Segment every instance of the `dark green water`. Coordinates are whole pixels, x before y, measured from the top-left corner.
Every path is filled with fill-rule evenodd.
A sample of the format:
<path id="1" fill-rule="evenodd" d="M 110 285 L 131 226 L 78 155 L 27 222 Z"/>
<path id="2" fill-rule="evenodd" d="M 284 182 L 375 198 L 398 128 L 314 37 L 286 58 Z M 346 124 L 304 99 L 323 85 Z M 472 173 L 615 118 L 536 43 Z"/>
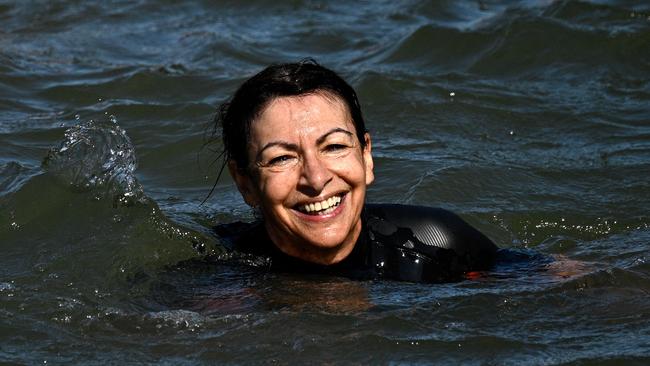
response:
<path id="1" fill-rule="evenodd" d="M 322 364 L 388 364 L 593 365 L 650 364 L 650 22 L 650 5 L 641 1 L 384 1 L 362 2 L 292 1 L 0 1 L 0 364 Z M 216 176 L 214 144 L 202 149 L 215 108 L 243 80 L 269 63 L 298 60 L 310 56 L 343 74 L 358 91 L 373 138 L 376 180 L 368 196 L 372 202 L 402 202 L 443 207 L 458 213 L 505 248 L 525 248 L 579 263 L 570 276 L 560 276 L 567 268 L 530 271 L 525 268 L 498 269 L 482 280 L 436 285 L 389 282 L 358 282 L 337 278 L 304 278 L 225 266 L 177 268 L 174 263 L 220 249 L 219 241 L 208 233 L 212 224 L 253 218 L 228 177 L 220 181 L 212 197 L 201 206 Z"/>

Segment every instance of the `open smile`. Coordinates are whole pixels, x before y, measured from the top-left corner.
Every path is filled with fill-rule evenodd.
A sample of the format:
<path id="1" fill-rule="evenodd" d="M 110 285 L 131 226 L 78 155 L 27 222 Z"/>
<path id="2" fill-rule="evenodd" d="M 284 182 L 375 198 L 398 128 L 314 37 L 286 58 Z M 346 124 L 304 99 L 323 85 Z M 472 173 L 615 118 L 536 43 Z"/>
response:
<path id="1" fill-rule="evenodd" d="M 346 194 L 338 194 L 321 201 L 317 202 L 313 202 L 296 206 L 297 210 L 303 213 L 316 216 L 325 215 L 329 214 L 335 211 L 342 201 L 345 195 Z"/>

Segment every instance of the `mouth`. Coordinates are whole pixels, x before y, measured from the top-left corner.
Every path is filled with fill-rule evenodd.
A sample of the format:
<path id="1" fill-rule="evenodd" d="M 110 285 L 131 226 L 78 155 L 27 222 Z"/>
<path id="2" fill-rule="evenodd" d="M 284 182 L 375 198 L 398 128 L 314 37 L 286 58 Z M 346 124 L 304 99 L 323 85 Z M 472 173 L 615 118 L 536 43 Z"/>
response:
<path id="1" fill-rule="evenodd" d="M 342 201 L 345 195 L 346 194 L 339 194 L 322 201 L 309 203 L 307 204 L 297 206 L 297 210 L 308 215 L 317 216 L 326 215 L 331 213 L 335 211 Z"/>

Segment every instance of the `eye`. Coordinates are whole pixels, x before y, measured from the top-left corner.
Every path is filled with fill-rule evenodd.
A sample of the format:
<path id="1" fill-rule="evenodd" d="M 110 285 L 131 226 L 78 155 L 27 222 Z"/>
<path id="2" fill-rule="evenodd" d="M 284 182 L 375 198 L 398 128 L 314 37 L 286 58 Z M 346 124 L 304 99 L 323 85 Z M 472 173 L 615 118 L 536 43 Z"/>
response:
<path id="1" fill-rule="evenodd" d="M 347 148 L 347 146 L 342 144 L 330 144 L 325 147 L 325 151 L 330 152 L 338 152 L 343 150 Z"/>
<path id="2" fill-rule="evenodd" d="M 272 166 L 280 166 L 285 165 L 289 163 L 295 159 L 295 157 L 290 155 L 281 155 L 276 157 L 275 157 L 268 161 L 267 165 Z"/>

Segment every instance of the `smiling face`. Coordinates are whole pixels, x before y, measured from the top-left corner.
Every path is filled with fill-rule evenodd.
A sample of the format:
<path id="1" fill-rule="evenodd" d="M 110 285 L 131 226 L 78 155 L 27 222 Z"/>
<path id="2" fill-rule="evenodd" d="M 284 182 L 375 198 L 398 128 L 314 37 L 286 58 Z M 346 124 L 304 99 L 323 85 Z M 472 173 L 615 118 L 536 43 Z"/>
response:
<path id="1" fill-rule="evenodd" d="M 252 124 L 248 155 L 249 166 L 240 170 L 233 161 L 228 166 L 246 202 L 261 209 L 268 234 L 277 247 L 287 254 L 311 262 L 323 264 L 332 264 L 344 259 L 352 250 L 361 230 L 360 216 L 365 201 L 366 187 L 374 180 L 370 137 L 365 133 L 365 148 L 361 147 L 350 113 L 340 99 L 324 92 L 298 96 L 280 97 L 272 100 Z"/>

